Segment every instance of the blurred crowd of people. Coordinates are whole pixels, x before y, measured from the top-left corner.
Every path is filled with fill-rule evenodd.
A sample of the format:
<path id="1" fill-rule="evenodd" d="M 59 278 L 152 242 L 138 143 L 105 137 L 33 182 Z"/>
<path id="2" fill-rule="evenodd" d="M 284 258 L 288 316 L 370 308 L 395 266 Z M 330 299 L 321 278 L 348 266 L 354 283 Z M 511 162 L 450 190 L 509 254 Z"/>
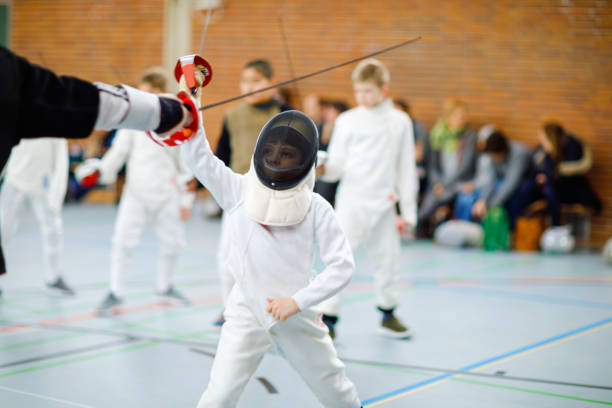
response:
<path id="1" fill-rule="evenodd" d="M 568 204 L 577 204 L 595 214 L 601 211 L 603 204 L 585 177 L 593 165 L 593 157 L 590 147 L 575 134 L 567 130 L 558 121 L 548 121 L 533 131 L 533 141 L 525 143 L 512 139 L 511 134 L 493 123 L 476 126 L 471 123 L 467 106 L 462 100 L 451 98 L 444 100 L 440 117 L 429 130 L 422 122 L 416 119 L 407 100 L 396 97 L 393 102 L 396 108 L 408 114 L 412 122 L 414 135 L 414 151 L 419 181 L 419 207 L 416 237 L 432 238 L 437 227 L 449 220 L 481 223 L 491 208 L 501 207 L 506 211 L 510 230 L 514 229 L 517 219 L 526 214 L 548 215 L 547 225 L 562 226 L 562 207 Z M 310 93 L 297 102 L 296 93 L 288 87 L 258 94 L 246 99 L 246 106 L 253 106 L 256 112 L 264 112 L 259 122 L 270 116 L 269 108 L 278 106 L 281 111 L 294 108 L 302 110 L 316 123 L 320 134 L 320 150 L 326 151 L 333 135 L 334 124 L 338 115 L 350 108 L 349 101 Z M 76 182 L 72 169 L 87 157 L 102 157 L 112 143 L 115 131 L 99 134 L 86 144 L 70 143 L 70 170 L 67 201 L 80 201 L 91 189 Z M 241 91 L 245 93 L 273 83 L 273 73 L 267 61 L 255 60 L 249 77 L 241 79 Z M 226 117 L 216 153 L 228 166 L 231 149 Z M 338 183 L 317 180 L 315 190 L 334 206 Z M 205 213 L 210 216 L 220 216 L 219 208 L 209 198 L 205 204 Z M 258 131 L 253 129 L 250 143 L 243 149 L 250 152 Z M 118 178 L 117 201 L 120 196 L 123 176 L 123 171 Z M 237 171 L 246 171 L 246 161 Z"/>

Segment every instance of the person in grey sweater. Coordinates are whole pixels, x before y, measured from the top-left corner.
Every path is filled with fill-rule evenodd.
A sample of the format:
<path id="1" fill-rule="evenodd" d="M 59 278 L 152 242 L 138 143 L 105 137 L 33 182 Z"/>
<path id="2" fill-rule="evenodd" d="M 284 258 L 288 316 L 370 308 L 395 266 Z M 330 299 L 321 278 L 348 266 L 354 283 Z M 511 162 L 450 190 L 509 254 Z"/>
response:
<path id="1" fill-rule="evenodd" d="M 467 111 L 464 104 L 457 100 L 447 100 L 444 107 L 444 115 L 433 128 L 430 134 L 430 148 L 427 166 L 428 188 L 419 209 L 418 218 L 418 224 L 426 224 L 440 206 L 452 203 L 456 196 L 462 183 L 473 178 L 476 159 L 476 133 L 469 127 L 467 119 Z"/>
<path id="2" fill-rule="evenodd" d="M 489 160 L 489 165 L 478 166 L 479 172 L 487 172 L 489 176 L 479 174 L 485 181 L 480 197 L 474 204 L 471 211 L 473 218 L 479 219 L 483 218 L 489 208 L 496 206 L 506 206 L 513 197 L 524 177 L 529 167 L 531 152 L 524 144 L 514 141 L 509 141 L 501 131 L 496 131 L 486 140 L 485 153 L 480 160 Z"/>

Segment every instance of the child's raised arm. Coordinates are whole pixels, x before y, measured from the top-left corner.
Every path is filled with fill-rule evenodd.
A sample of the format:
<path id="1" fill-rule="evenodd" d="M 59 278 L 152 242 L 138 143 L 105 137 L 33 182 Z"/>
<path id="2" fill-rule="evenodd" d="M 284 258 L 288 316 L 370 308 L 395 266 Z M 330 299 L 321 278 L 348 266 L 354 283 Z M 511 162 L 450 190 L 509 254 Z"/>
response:
<path id="1" fill-rule="evenodd" d="M 219 205 L 225 210 L 229 210 L 233 207 L 240 201 L 242 193 L 242 182 L 243 176 L 235 173 L 214 155 L 207 140 L 203 126 L 200 124 L 197 134 L 180 147 L 185 162 L 192 171 L 195 176 L 212 194 Z"/>

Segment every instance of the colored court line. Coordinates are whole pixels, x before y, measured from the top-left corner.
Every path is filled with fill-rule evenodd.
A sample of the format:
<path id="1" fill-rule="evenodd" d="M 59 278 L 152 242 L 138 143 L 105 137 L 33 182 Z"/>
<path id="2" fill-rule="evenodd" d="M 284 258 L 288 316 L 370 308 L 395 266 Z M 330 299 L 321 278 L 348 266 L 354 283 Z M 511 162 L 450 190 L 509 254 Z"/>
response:
<path id="1" fill-rule="evenodd" d="M 22 313 L 17 315 L 16 319 L 20 319 L 24 317 L 31 317 L 48 314 L 50 310 L 49 308 L 41 308 L 43 309 L 21 306 L 13 300 L 9 301 L 3 300 L 0 305 L 5 306 L 22 309 L 27 311 L 30 313 Z M 66 306 L 62 305 L 61 307 L 52 308 L 51 311 L 67 312 L 73 310 L 79 311 L 85 309 L 94 309 L 99 304 L 98 301 L 86 301 L 88 302 L 71 303 L 70 306 Z M 129 296 L 131 300 L 149 298 L 153 297 L 150 290 L 142 290 L 135 293 L 131 292 Z M 185 284 L 185 286 L 189 285 L 191 287 L 206 286 L 206 281 L 202 282 Z M 39 292 L 36 296 L 40 296 Z M 14 314 L 12 317 L 15 318 Z"/>
<path id="2" fill-rule="evenodd" d="M 599 309 L 612 310 L 612 303 L 601 302 L 585 301 L 567 298 L 563 298 L 540 295 L 527 294 L 501 290 L 457 285 L 450 285 L 448 286 L 441 286 L 437 289 L 451 291 L 457 293 L 464 293 L 501 298 L 506 298 L 530 301 L 541 303 L 561 305 L 585 307 Z"/>
<path id="3" fill-rule="evenodd" d="M 17 370 L 0 374 L 0 378 L 2 378 L 25 373 L 32 372 L 54 367 L 65 365 L 72 363 L 90 360 L 105 357 L 122 353 L 134 351 L 157 345 L 157 342 L 147 342 L 101 353 L 97 353 L 70 359 L 58 361 L 51 363 Z"/>
<path id="4" fill-rule="evenodd" d="M 118 308 L 112 315 L 125 315 L 149 311 L 171 309 L 184 306 L 182 304 L 162 303 L 157 302 L 149 304 L 129 307 Z M 37 324 L 35 325 L 44 327 L 92 320 L 101 317 L 98 313 L 94 312 L 51 319 L 35 323 Z M 213 297 L 193 300 L 192 305 L 197 306 L 215 303 L 220 303 L 220 298 L 217 296 Z M 29 329 L 32 326 L 20 324 L 17 325 L 0 328 L 0 334 Z"/>
<path id="5" fill-rule="evenodd" d="M 539 383 L 544 384 L 586 388 L 607 390 L 612 392 L 612 386 L 606 386 L 553 380 L 525 377 L 510 376 L 503 374 L 495 374 L 481 373 L 474 371 L 466 371 L 444 368 L 397 363 L 370 361 L 339 357 L 344 362 L 362 365 L 392 367 L 402 369 L 428 371 L 457 374 L 463 376 L 473 376 L 498 379 L 503 380 Z"/>
<path id="6" fill-rule="evenodd" d="M 45 329 L 57 329 L 72 332 L 77 334 L 67 335 L 15 343 L 0 347 L 0 350 L 18 348 L 57 341 L 72 339 L 90 334 L 103 335 L 121 337 L 137 337 L 141 340 L 146 340 L 164 342 L 173 342 L 172 339 L 164 339 L 159 337 L 145 336 L 139 333 L 123 332 L 117 332 L 111 331 L 115 328 L 128 329 L 134 327 L 159 320 L 168 316 L 154 316 L 134 322 L 114 324 L 104 329 L 84 328 L 69 326 L 57 325 L 41 327 Z M 174 333 L 166 330 L 163 334 L 170 334 L 176 339 L 194 337 L 205 331 L 201 331 L 184 334 L 185 333 Z M 173 314 L 173 318 L 194 314 L 198 314 L 202 312 L 203 308 L 199 308 Z M 26 325 L 32 328 L 41 328 L 40 326 L 32 325 Z M 199 341 L 198 345 L 206 345 Z M 217 330 L 209 329 L 210 333 Z M 214 304 L 209 307 L 218 307 Z"/>
<path id="7" fill-rule="evenodd" d="M 569 341 L 574 339 L 600 330 L 612 326 L 612 317 L 611 317 L 568 332 L 546 339 L 476 363 L 460 368 L 461 371 L 479 370 L 507 361 L 524 356 L 543 349 Z M 364 407 L 372 407 L 380 405 L 386 402 L 404 397 L 412 393 L 438 385 L 459 374 L 450 373 L 446 373 L 441 375 L 368 399 L 363 401 Z"/>
<path id="8" fill-rule="evenodd" d="M 134 342 L 135 338 L 125 338 L 125 339 L 91 345 L 87 346 L 44 355 L 41 355 L 11 362 L 0 364 L 0 369 L 19 365 L 28 364 L 70 355 L 84 353 L 91 351 L 107 348 Z"/>
<path id="9" fill-rule="evenodd" d="M 24 341 L 6 345 L 0 346 L 0 351 L 5 350 L 10 350 L 22 348 L 32 346 L 43 344 L 50 343 L 57 341 L 67 340 L 72 339 L 79 337 L 86 336 L 86 334 L 77 334 L 79 335 L 71 334 L 67 334 L 65 335 L 55 336 L 34 340 Z"/>
<path id="10" fill-rule="evenodd" d="M 45 400 L 50 401 L 56 402 L 75 407 L 84 408 L 95 408 L 91 406 L 78 403 L 57 398 L 29 392 L 8 387 L 0 386 L 0 390 L 21 394 Z"/>
<path id="11" fill-rule="evenodd" d="M 604 405 L 612 405 L 612 402 L 591 399 L 569 395 L 549 392 L 520 387 L 508 386 L 505 385 L 456 377 L 454 377 L 449 380 L 460 382 L 508 390 L 513 391 L 542 395 L 559 398 L 599 404 Z M 418 375 L 427 376 L 431 376 L 431 374 L 409 369 L 405 369 L 388 365 L 383 363 L 378 363 L 376 364 L 365 364 L 371 366 L 390 371 L 405 372 Z"/>
<path id="12" fill-rule="evenodd" d="M 480 381 L 470 380 L 462 378 L 453 378 L 454 381 L 458 381 L 468 383 L 480 385 L 486 385 L 492 387 L 514 391 L 529 393 L 547 396 L 579 401 L 599 404 L 612 406 L 612 402 L 608 401 L 603 401 L 568 395 L 537 390 L 519 387 L 516 387 L 499 384 L 488 383 Z"/>

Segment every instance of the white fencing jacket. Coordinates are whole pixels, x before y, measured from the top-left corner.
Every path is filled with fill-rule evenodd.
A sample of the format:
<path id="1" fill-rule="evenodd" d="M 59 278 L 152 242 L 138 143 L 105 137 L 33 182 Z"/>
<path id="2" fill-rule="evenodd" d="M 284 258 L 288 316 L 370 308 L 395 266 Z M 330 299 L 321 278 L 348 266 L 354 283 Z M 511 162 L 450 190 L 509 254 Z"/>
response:
<path id="1" fill-rule="evenodd" d="M 61 208 L 66 193 L 68 174 L 68 149 L 66 140 L 58 138 L 42 138 L 38 139 L 22 139 L 19 145 L 15 146 L 12 150 L 5 174 L 5 182 L 30 196 L 47 195 L 48 203 L 51 208 L 57 211 Z"/>
<path id="2" fill-rule="evenodd" d="M 277 322 L 266 310 L 268 298 L 280 298 L 293 297 L 300 309 L 304 311 L 337 293 L 348 284 L 354 272 L 354 260 L 348 242 L 339 226 L 332 207 L 320 196 L 313 192 L 312 202 L 304 220 L 295 225 L 282 227 L 264 226 L 247 217 L 244 210 L 244 188 L 248 180 L 245 176 L 235 173 L 212 153 L 202 126 L 196 136 L 180 147 L 187 163 L 196 176 L 213 195 L 228 217 L 229 246 L 228 267 L 236 281 L 227 302 L 244 301 L 264 328 L 269 329 Z M 313 268 L 315 257 L 315 247 L 318 243 L 321 258 L 325 266 L 321 272 L 315 275 Z"/>
<path id="3" fill-rule="evenodd" d="M 336 120 L 329 148 L 325 174 L 321 179 L 330 182 L 341 180 L 337 193 L 336 206 L 339 212 L 349 207 L 351 211 L 368 212 L 368 217 L 373 223 L 399 199 L 402 216 L 411 225 L 416 226 L 417 210 L 418 178 L 416 168 L 414 150 L 414 136 L 412 122 L 407 114 L 394 108 L 390 99 L 386 99 L 374 108 L 357 107 L 340 114 Z"/>
<path id="4" fill-rule="evenodd" d="M 117 133 L 110 148 L 99 163 L 100 179 L 101 184 L 110 184 L 115 182 L 118 172 L 127 160 L 127 170 L 125 187 L 151 209 L 156 209 L 174 194 L 181 193 L 182 206 L 190 207 L 190 195 L 186 193 L 186 183 L 194 177 L 191 172 L 185 165 L 178 149 L 166 148 L 158 145 L 149 138 L 144 132 L 136 130 L 121 129 Z"/>

